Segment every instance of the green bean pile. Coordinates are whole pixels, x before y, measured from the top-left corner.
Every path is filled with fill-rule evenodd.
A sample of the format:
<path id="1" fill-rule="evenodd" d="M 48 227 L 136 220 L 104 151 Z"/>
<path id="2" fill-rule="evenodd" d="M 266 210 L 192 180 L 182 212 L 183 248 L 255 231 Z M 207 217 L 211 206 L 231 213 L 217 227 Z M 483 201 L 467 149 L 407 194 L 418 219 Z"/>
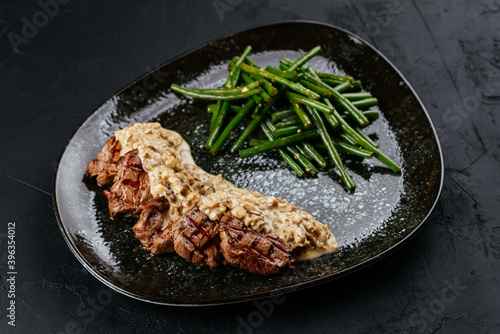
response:
<path id="1" fill-rule="evenodd" d="M 281 57 L 279 69 L 270 65 L 264 69 L 252 62 L 248 56 L 252 49 L 248 45 L 242 54 L 230 62 L 230 73 L 223 88 L 217 89 L 188 89 L 175 84 L 170 85 L 173 91 L 190 97 L 216 101 L 207 108 L 211 115 L 210 134 L 205 146 L 214 155 L 218 154 L 236 129 L 242 122 L 247 121 L 246 127 L 231 145 L 229 150 L 233 153 L 238 152 L 242 159 L 271 150 L 276 150 L 299 177 L 305 174 L 316 175 L 319 168 L 326 168 L 331 161 L 340 174 L 340 179 L 348 190 L 355 190 L 355 185 L 345 169 L 339 154 L 353 155 L 368 159 L 375 157 L 396 173 L 400 171 L 400 167 L 379 150 L 376 143 L 361 130 L 379 117 L 378 111 L 368 109 L 378 104 L 378 100 L 368 92 L 361 91 L 361 83 L 352 77 L 334 74 L 317 72 L 304 65 L 322 50 L 318 45 L 295 61 Z M 256 133 L 262 133 L 265 138 L 249 138 Z M 249 148 L 239 150 L 247 140 Z"/>

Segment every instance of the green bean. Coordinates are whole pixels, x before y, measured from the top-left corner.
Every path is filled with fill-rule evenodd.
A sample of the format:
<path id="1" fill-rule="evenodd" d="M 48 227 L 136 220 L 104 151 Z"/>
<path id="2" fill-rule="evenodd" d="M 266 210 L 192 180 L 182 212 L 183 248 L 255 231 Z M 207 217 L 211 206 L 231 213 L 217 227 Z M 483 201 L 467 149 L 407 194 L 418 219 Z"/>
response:
<path id="1" fill-rule="evenodd" d="M 272 122 L 267 116 L 264 120 L 264 124 L 266 124 L 266 125 L 270 130 L 273 134 L 276 130 L 276 127 L 275 126 Z"/>
<path id="2" fill-rule="evenodd" d="M 299 76 L 302 75 L 305 77 L 305 74 L 307 74 L 311 76 L 316 79 L 316 80 L 321 81 L 321 80 L 318 76 L 315 71 L 308 67 L 304 66 L 302 66 L 301 69 L 302 70 L 300 74 L 299 72 Z M 287 58 L 285 58 L 283 57 L 280 61 L 280 68 L 284 69 L 285 70 L 289 68 L 289 67 L 293 62 Z M 304 78 L 299 79 L 302 80 L 306 78 Z"/>
<path id="3" fill-rule="evenodd" d="M 315 124 L 323 142 L 327 146 L 328 152 L 332 161 L 335 166 L 339 171 L 341 175 L 341 180 L 349 191 L 355 189 L 355 185 L 345 169 L 340 158 L 337 151 L 334 146 L 331 138 L 319 114 L 314 108 L 306 107 L 307 110 L 312 117 Z"/>
<path id="4" fill-rule="evenodd" d="M 289 59 L 284 57 L 280 59 L 280 69 L 282 69 L 286 71 L 291 65 L 294 62 Z M 304 73 L 306 73 L 312 76 L 318 80 L 321 80 L 317 75 L 315 71 L 314 71 L 308 67 L 304 66 L 302 66 L 301 69 L 302 70 L 300 74 L 299 72 L 299 77 L 300 75 L 304 75 Z M 302 79 L 303 78 L 299 79 L 302 80 Z"/>
<path id="5" fill-rule="evenodd" d="M 352 102 L 353 105 L 358 108 L 368 108 L 374 106 L 378 104 L 378 99 L 376 98 L 368 98 L 361 100 Z"/>
<path id="6" fill-rule="evenodd" d="M 278 151 L 281 156 L 284 160 L 292 169 L 299 177 L 302 177 L 304 173 L 304 172 L 300 166 L 282 149 L 278 149 Z"/>
<path id="7" fill-rule="evenodd" d="M 243 107 L 244 106 L 236 105 L 230 105 L 229 108 L 230 111 L 238 113 L 239 112 L 240 112 Z"/>
<path id="8" fill-rule="evenodd" d="M 316 84 L 325 89 L 329 90 L 332 94 L 332 98 L 345 110 L 349 112 L 354 120 L 360 125 L 365 126 L 369 124 L 368 120 L 359 109 L 355 107 L 351 101 L 350 101 L 337 91 L 337 87 L 333 88 L 324 83 L 320 80 L 315 79 L 315 78 L 308 74 L 306 74 L 306 78 Z"/>
<path id="9" fill-rule="evenodd" d="M 325 168 L 327 166 L 327 162 L 325 158 L 314 148 L 314 146 L 309 143 L 306 142 L 302 144 L 305 151 L 311 156 L 313 160 L 315 160 L 318 165 L 323 168 Z"/>
<path id="10" fill-rule="evenodd" d="M 356 101 L 372 98 L 372 94 L 368 92 L 357 92 L 353 93 L 343 93 L 342 95 L 350 101 Z"/>
<path id="11" fill-rule="evenodd" d="M 322 78 L 321 80 L 325 83 L 333 87 L 335 87 L 346 81 L 342 81 L 326 79 Z"/>
<path id="12" fill-rule="evenodd" d="M 323 112 L 331 114 L 335 109 L 315 100 L 305 97 L 301 95 L 289 92 L 288 91 L 285 95 L 286 97 L 294 102 L 305 105 Z"/>
<path id="13" fill-rule="evenodd" d="M 251 59 L 247 56 L 244 60 L 245 63 L 251 66 L 259 68 Z M 236 55 L 234 58 L 233 56 L 232 62 L 236 63 L 239 59 L 238 55 L 237 57 Z"/>
<path id="14" fill-rule="evenodd" d="M 299 177 L 303 176 L 304 172 L 300 166 L 281 148 L 279 148 L 278 151 L 281 156 L 285 161 L 295 172 Z M 271 141 L 275 140 L 274 136 L 272 134 L 269 129 L 264 125 L 266 124 L 261 124 L 261 127 L 263 131 L 265 136 Z M 264 142 L 260 145 L 265 144 Z"/>
<path id="15" fill-rule="evenodd" d="M 251 96 L 262 92 L 262 88 L 251 89 L 253 90 L 247 90 L 243 92 L 243 89 L 240 90 L 240 93 L 233 94 L 229 94 L 221 93 L 220 94 L 214 93 L 205 93 L 200 90 L 195 90 L 189 89 L 179 86 L 173 83 L 170 88 L 174 91 L 184 95 L 186 95 L 194 98 L 212 100 L 233 100 L 246 98 Z"/>
<path id="16" fill-rule="evenodd" d="M 209 149 L 214 145 L 222 130 L 227 115 L 230 102 L 225 100 L 220 106 L 217 111 L 216 115 L 215 122 L 211 123 L 210 132 L 209 136 L 205 145 L 206 148 Z M 238 60 L 226 81 L 225 87 L 230 88 L 236 86 L 239 80 L 240 75 L 241 71 L 241 66 L 240 66 L 251 50 L 251 46 L 247 46 Z M 259 88 L 258 87 L 259 93 L 263 90 Z M 252 90 L 248 91 L 252 93 Z M 212 117 L 212 122 L 214 119 Z M 251 96 L 256 94 L 252 94 Z"/>
<path id="17" fill-rule="evenodd" d="M 294 125 L 302 124 L 302 122 L 299 117 L 295 115 L 295 116 L 287 118 L 281 121 L 274 124 L 275 127 L 278 128 Z"/>
<path id="18" fill-rule="evenodd" d="M 230 149 L 230 153 L 236 153 L 246 140 L 255 130 L 258 127 L 262 120 L 267 114 L 270 109 L 271 109 L 271 105 L 266 105 L 263 109 L 261 113 L 257 114 L 252 120 L 250 123 L 244 130 L 233 144 Z"/>
<path id="19" fill-rule="evenodd" d="M 292 154 L 293 156 L 305 170 L 307 172 L 311 174 L 312 175 L 316 175 L 318 171 L 312 163 L 294 147 L 292 146 L 288 146 L 287 145 L 286 150 Z"/>
<path id="20" fill-rule="evenodd" d="M 240 157 L 245 158 L 267 151 L 283 147 L 300 142 L 318 138 L 320 136 L 317 130 L 309 130 L 289 136 L 277 139 L 264 144 L 249 148 L 239 151 Z"/>
<path id="21" fill-rule="evenodd" d="M 379 116 L 379 112 L 375 110 L 370 109 L 368 110 L 363 111 L 363 113 L 369 120 L 373 121 L 378 119 L 380 115 Z"/>
<path id="22" fill-rule="evenodd" d="M 365 158 L 369 159 L 373 157 L 373 152 L 367 150 L 359 147 L 359 146 L 352 145 L 346 142 L 341 140 L 337 140 L 333 139 L 335 144 L 341 149 L 347 153 Z"/>
<path id="23" fill-rule="evenodd" d="M 295 82 L 296 78 L 297 80 L 298 73 L 295 71 L 289 72 L 283 71 L 272 66 L 267 66 L 266 69 L 266 71 L 284 78 L 291 81 Z"/>
<path id="24" fill-rule="evenodd" d="M 290 67 L 293 62 L 291 59 L 284 57 L 283 56 L 280 60 L 280 69 L 282 70 L 286 70 Z"/>
<path id="25" fill-rule="evenodd" d="M 260 94 L 260 98 L 257 96 L 252 96 L 255 102 L 261 105 L 262 105 L 262 103 L 258 101 L 262 101 L 262 99 L 268 104 L 273 104 L 269 102 L 273 101 L 272 100 L 270 96 L 266 91 L 262 91 Z M 250 84 L 254 82 L 256 82 L 256 80 L 252 78 L 248 75 L 246 73 L 242 73 L 241 78 L 246 82 L 244 83 Z"/>
<path id="26" fill-rule="evenodd" d="M 361 81 L 357 80 L 356 80 L 352 82 L 350 90 L 351 89 L 360 89 L 362 88 L 362 84 Z"/>
<path id="27" fill-rule="evenodd" d="M 369 159 L 373 157 L 373 152 L 367 150 L 354 145 L 352 145 L 344 141 L 339 141 L 333 138 L 332 139 L 335 147 L 338 151 L 339 152 L 346 154 L 355 155 L 360 157 Z M 317 147 L 321 149 L 327 150 L 326 145 L 322 144 L 316 144 Z"/>
<path id="28" fill-rule="evenodd" d="M 354 81 L 354 78 L 350 76 L 345 76 L 334 74 L 326 73 L 316 72 L 319 78 L 320 77 L 322 79 L 327 79 L 343 81 Z"/>
<path id="29" fill-rule="evenodd" d="M 378 119 L 379 117 L 379 112 L 375 110 L 369 109 L 367 110 L 363 110 L 362 112 L 365 117 L 371 122 L 372 122 Z M 345 111 L 345 112 L 341 114 L 341 116 L 348 120 L 352 118 L 349 113 Z"/>
<path id="30" fill-rule="evenodd" d="M 272 108 L 272 104 L 267 104 L 263 109 L 261 113 L 256 114 L 250 123 L 240 135 L 230 148 L 230 153 L 234 153 L 239 150 L 239 149 L 247 139 L 257 127 Z M 281 86 L 277 95 L 272 100 L 278 100 L 283 94 L 286 88 Z"/>
<path id="31" fill-rule="evenodd" d="M 352 145 L 359 145 L 355 138 L 350 135 L 349 134 L 344 132 L 345 133 L 340 133 L 340 137 L 346 141 L 348 143 Z"/>
<path id="32" fill-rule="evenodd" d="M 272 85 L 269 81 L 262 77 L 257 75 L 252 76 L 257 80 L 261 81 L 263 85 L 265 90 L 267 91 L 270 96 L 274 96 L 278 93 L 278 89 Z"/>
<path id="33" fill-rule="evenodd" d="M 218 105 L 220 106 L 214 114 L 212 118 L 212 121 L 210 125 L 210 133 L 205 145 L 206 149 L 210 149 L 215 142 L 216 142 L 217 138 L 222 130 L 222 127 L 226 117 L 230 103 L 229 101 L 225 101 Z M 229 79 L 228 77 L 228 83 L 231 79 L 231 74 Z M 213 120 L 215 115 L 215 121 Z"/>
<path id="34" fill-rule="evenodd" d="M 290 67 L 286 70 L 289 72 L 293 71 L 297 69 L 307 62 L 321 51 L 321 47 L 320 46 L 316 46 L 301 57 L 296 61 L 290 65 Z"/>
<path id="35" fill-rule="evenodd" d="M 243 52 L 239 58 L 236 63 L 236 67 L 238 67 L 243 64 L 249 53 L 251 52 L 252 48 L 249 44 L 248 46 L 246 46 Z M 239 78 L 236 76 L 233 81 L 232 84 L 233 87 L 237 82 Z"/>
<path id="36" fill-rule="evenodd" d="M 209 114 L 213 114 L 217 110 L 218 106 L 216 103 L 214 104 L 209 104 L 207 107 L 207 111 Z"/>
<path id="37" fill-rule="evenodd" d="M 275 128 L 273 132 L 276 137 L 279 138 L 285 137 L 291 135 L 298 133 L 302 133 L 301 132 L 306 130 L 304 126 L 301 124 L 299 125 L 292 125 L 284 127 L 276 128 Z"/>
<path id="38" fill-rule="evenodd" d="M 309 153 L 305 151 L 302 144 L 304 143 L 299 144 L 295 145 L 295 148 L 305 157 L 309 160 L 313 160 L 313 159 L 309 154 Z"/>
<path id="39" fill-rule="evenodd" d="M 285 110 L 274 112 L 276 113 L 271 114 L 271 119 L 273 122 L 293 116 L 297 115 L 296 114 L 294 110 L 290 109 L 289 110 Z"/>
<path id="40" fill-rule="evenodd" d="M 292 107 L 295 112 L 301 121 L 305 128 L 310 128 L 312 125 L 312 123 L 309 117 L 306 113 L 300 106 L 298 103 L 294 102 L 292 102 Z"/>
<path id="41" fill-rule="evenodd" d="M 337 111 L 333 111 L 335 116 L 340 123 L 343 130 L 353 137 L 357 142 L 358 144 L 367 150 L 373 152 L 376 158 L 383 163 L 393 171 L 398 173 L 402 168 L 399 166 L 389 158 L 386 156 L 368 141 L 364 137 L 359 134 L 339 115 Z"/>
<path id="42" fill-rule="evenodd" d="M 218 154 L 229 137 L 234 129 L 245 119 L 254 108 L 256 102 L 250 98 L 241 111 L 233 118 L 222 132 L 216 142 L 212 145 L 209 152 L 215 155 Z M 257 104 L 257 108 L 261 108 Z"/>
<path id="43" fill-rule="evenodd" d="M 227 88 L 205 89 L 190 89 L 193 91 L 201 93 L 212 94 L 221 95 L 219 94 L 227 95 L 231 95 L 240 93 L 244 90 L 249 90 L 254 89 L 258 87 L 263 83 L 258 81 L 257 81 L 253 81 L 247 85 L 241 87 Z"/>
<path id="44" fill-rule="evenodd" d="M 222 101 L 218 100 L 220 101 L 217 101 L 215 110 L 214 111 L 212 114 L 210 126 L 210 133 L 212 133 L 214 129 L 217 122 L 220 110 L 222 106 Z"/>
<path id="45" fill-rule="evenodd" d="M 358 127 L 354 126 L 353 129 L 361 136 L 367 141 L 375 147 L 379 146 L 368 136 L 368 135 L 364 133 L 360 127 Z"/>
<path id="46" fill-rule="evenodd" d="M 328 98 L 331 97 L 332 93 L 332 92 L 322 87 L 318 86 L 314 84 L 309 81 L 305 80 L 301 80 L 299 83 L 303 85 L 305 87 L 319 94 L 320 96 Z"/>
<path id="47" fill-rule="evenodd" d="M 357 123 L 363 126 L 365 126 L 369 124 L 369 122 L 365 115 L 355 106 L 349 100 L 344 97 L 333 88 L 332 91 L 332 98 L 336 100 L 336 102 L 340 104 L 345 110 L 347 110 L 352 117 L 356 122 Z"/>
<path id="48" fill-rule="evenodd" d="M 351 88 L 351 82 L 349 81 L 345 81 L 338 85 L 333 88 L 336 92 L 340 93 Z"/>
<path id="49" fill-rule="evenodd" d="M 258 69 L 245 64 L 241 65 L 242 70 L 248 73 L 252 74 L 256 74 L 272 81 L 275 81 L 293 90 L 301 93 L 307 96 L 312 99 L 316 100 L 320 98 L 318 94 L 304 87 L 293 82 L 276 75 L 268 72 L 262 69 Z"/>
<path id="50" fill-rule="evenodd" d="M 326 119 L 333 129 L 337 128 L 339 124 L 335 117 L 331 114 L 325 114 L 325 117 Z M 331 108 L 333 108 L 333 106 L 329 100 L 325 98 L 324 100 L 326 105 Z"/>
<path id="51" fill-rule="evenodd" d="M 249 140 L 249 146 L 255 146 L 260 145 L 267 142 L 269 140 L 257 139 L 253 138 Z"/>

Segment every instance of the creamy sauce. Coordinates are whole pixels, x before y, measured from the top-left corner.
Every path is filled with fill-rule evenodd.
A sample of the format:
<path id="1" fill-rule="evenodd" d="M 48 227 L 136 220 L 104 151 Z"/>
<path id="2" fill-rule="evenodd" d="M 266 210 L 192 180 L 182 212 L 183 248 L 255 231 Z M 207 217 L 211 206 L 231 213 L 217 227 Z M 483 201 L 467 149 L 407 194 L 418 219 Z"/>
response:
<path id="1" fill-rule="evenodd" d="M 333 235 L 327 226 L 315 220 L 310 214 L 283 200 L 244 189 L 238 188 L 223 178 L 220 174 L 216 176 L 206 172 L 195 164 L 188 143 L 176 132 L 165 129 L 158 123 L 138 123 L 113 133 L 122 146 L 121 155 L 136 148 L 144 168 L 149 176 L 153 197 L 164 196 L 170 200 L 170 208 L 163 229 L 172 221 L 179 219 L 189 208 L 196 204 L 211 220 L 218 220 L 229 210 L 246 225 L 261 233 L 274 234 L 294 251 L 298 260 L 304 260 L 338 250 L 338 245 Z"/>

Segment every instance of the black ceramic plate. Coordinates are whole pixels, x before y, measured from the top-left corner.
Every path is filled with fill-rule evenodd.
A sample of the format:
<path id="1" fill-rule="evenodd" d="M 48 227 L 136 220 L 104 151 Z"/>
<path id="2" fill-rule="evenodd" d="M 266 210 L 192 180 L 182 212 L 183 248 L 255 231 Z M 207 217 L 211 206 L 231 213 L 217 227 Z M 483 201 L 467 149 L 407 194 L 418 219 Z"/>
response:
<path id="1" fill-rule="evenodd" d="M 130 84 L 101 105 L 77 130 L 68 143 L 60 159 L 54 182 L 54 201 L 61 230 L 71 250 L 88 270 L 106 285 L 126 295 L 149 302 L 173 305 L 200 305 L 221 304 L 253 299 L 303 288 L 331 280 L 369 265 L 401 246 L 422 226 L 438 199 L 443 181 L 443 162 L 438 139 L 428 115 L 412 88 L 395 67 L 379 52 L 355 35 L 333 26 L 307 22 L 285 22 L 251 29 L 218 39 L 169 61 Z M 134 123 L 158 120 L 165 127 L 179 132 L 192 147 L 194 160 L 209 173 L 220 173 L 236 185 L 285 199 L 308 211 L 320 221 L 326 223 L 336 236 L 340 246 L 339 252 L 297 263 L 296 268 L 281 275 L 262 277 L 228 267 L 213 269 L 196 266 L 174 254 L 153 257 L 144 250 L 132 231 L 136 218 L 125 218 L 113 221 L 109 218 L 106 200 L 94 181 L 83 179 L 85 167 L 115 130 Z M 229 154 L 212 157 L 203 147 L 208 132 L 209 120 L 205 101 L 180 98 L 169 91 L 170 83 L 176 83 L 190 87 L 220 87 L 227 75 L 227 63 L 247 45 L 253 45 L 252 59 L 258 64 L 278 64 L 279 58 L 285 56 L 294 59 L 317 44 L 324 50 L 309 64 L 319 70 L 343 72 L 360 79 L 364 85 L 380 102 L 381 118 L 368 128 L 384 152 L 402 166 L 402 175 L 395 175 L 377 161 L 349 159 L 344 162 L 358 187 L 353 194 L 347 194 L 331 171 L 322 172 L 316 177 L 298 179 L 274 153 L 266 154 L 245 160 Z"/>

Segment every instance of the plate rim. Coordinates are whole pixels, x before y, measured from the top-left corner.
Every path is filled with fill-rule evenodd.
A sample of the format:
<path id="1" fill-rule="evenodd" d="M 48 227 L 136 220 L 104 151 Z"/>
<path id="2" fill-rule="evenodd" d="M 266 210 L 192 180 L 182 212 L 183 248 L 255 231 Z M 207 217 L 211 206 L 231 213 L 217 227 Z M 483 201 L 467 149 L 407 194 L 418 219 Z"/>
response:
<path id="1" fill-rule="evenodd" d="M 301 290 L 336 280 L 359 271 L 376 263 L 394 253 L 405 245 L 421 231 L 429 219 L 441 197 L 444 181 L 444 157 L 438 134 L 430 116 L 420 98 L 411 85 L 401 72 L 385 55 L 364 39 L 350 31 L 332 24 L 311 20 L 284 20 L 265 24 L 256 25 L 240 30 L 232 32 L 210 40 L 167 60 L 151 69 L 115 92 L 90 113 L 76 128 L 66 142 L 58 158 L 52 184 L 52 200 L 55 214 L 59 228 L 68 247 L 85 269 L 101 282 L 115 291 L 134 299 L 153 304 L 170 306 L 191 307 L 225 305 L 261 299 L 274 295 L 279 295 Z M 63 223 L 57 202 L 57 178 L 61 161 L 69 145 L 81 127 L 89 118 L 95 114 L 112 98 L 149 75 L 156 70 L 185 56 L 214 43 L 251 30 L 274 26 L 302 24 L 322 26 L 339 31 L 360 41 L 368 47 L 389 64 L 404 82 L 418 102 L 429 123 L 436 141 L 437 150 L 439 154 L 440 170 L 440 178 L 438 191 L 433 203 L 426 215 L 407 235 L 396 243 L 380 253 L 357 264 L 334 273 L 290 286 L 269 291 L 246 295 L 239 297 L 234 297 L 230 300 L 222 300 L 218 302 L 196 303 L 171 303 L 151 300 L 126 290 L 110 282 L 96 270 L 92 266 L 74 244 Z"/>

